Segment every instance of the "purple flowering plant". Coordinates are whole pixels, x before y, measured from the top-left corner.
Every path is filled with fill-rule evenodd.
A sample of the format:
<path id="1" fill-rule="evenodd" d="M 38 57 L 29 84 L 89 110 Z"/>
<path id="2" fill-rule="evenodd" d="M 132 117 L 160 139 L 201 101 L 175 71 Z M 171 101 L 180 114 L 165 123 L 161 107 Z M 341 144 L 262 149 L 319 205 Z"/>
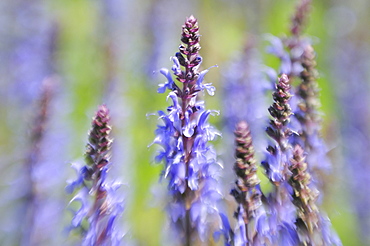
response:
<path id="1" fill-rule="evenodd" d="M 72 193 L 75 190 L 79 190 L 72 199 L 71 203 L 76 201 L 81 204 L 79 210 L 75 212 L 71 227 L 80 231 L 82 238 L 82 245 L 119 245 L 122 238 L 120 231 L 117 227 L 117 221 L 123 211 L 123 204 L 121 198 L 117 197 L 116 191 L 121 185 L 116 182 L 112 182 L 107 179 L 107 175 L 111 165 L 110 158 L 110 153 L 112 142 L 110 135 L 111 130 L 109 112 L 106 106 L 102 105 L 98 109 L 92 123 L 92 127 L 89 133 L 89 141 L 86 147 L 86 151 L 85 155 L 86 163 L 83 167 L 74 166 L 78 173 L 78 177 L 75 181 L 71 181 L 66 188 L 68 193 Z"/>
<path id="2" fill-rule="evenodd" d="M 237 178 L 235 187 L 231 192 L 238 204 L 238 208 L 235 214 L 238 226 L 233 241 L 234 245 L 341 245 L 340 241 L 330 228 L 330 223 L 326 217 L 320 213 L 317 203 L 318 192 L 311 180 L 310 174 L 307 168 L 304 151 L 299 144 L 292 144 L 291 138 L 297 133 L 288 128 L 292 113 L 289 103 L 291 96 L 288 75 L 282 74 L 279 78 L 273 93 L 273 104 L 268 108 L 271 116 L 269 125 L 265 131 L 272 141 L 267 148 L 265 160 L 261 163 L 266 175 L 274 188 L 269 194 L 264 194 L 259 185 L 260 180 L 256 174 L 257 168 L 250 131 L 246 122 L 242 121 L 238 123 L 235 131 L 236 143 L 236 162 L 234 168 Z"/>
<path id="3" fill-rule="evenodd" d="M 180 50 L 170 59 L 174 62 L 171 70 L 163 68 L 159 72 L 166 77 L 165 83 L 160 84 L 157 92 L 162 94 L 168 91 L 167 98 L 170 104 L 165 111 L 157 111 L 160 123 L 157 127 L 153 144 L 160 145 L 154 161 L 165 164 L 160 178 L 167 181 L 167 198 L 166 210 L 169 220 L 171 245 L 210 245 L 223 234 L 225 245 L 341 245 L 335 234 L 331 232 L 329 220 L 318 210 L 318 191 L 311 177 L 309 165 L 306 161 L 306 149 L 309 155 L 314 150 L 308 139 L 318 138 L 319 122 L 317 118 L 318 99 L 314 56 L 311 46 L 300 40 L 300 29 L 303 22 L 302 14 L 308 7 L 309 1 L 303 1 L 293 19 L 292 38 L 280 43 L 280 50 L 287 44 L 291 52 L 281 52 L 282 70 L 288 72 L 279 76 L 272 92 L 272 104 L 268 109 L 271 118 L 265 132 L 270 138 L 261 167 L 274 188 L 268 194 L 261 189 L 251 131 L 246 121 L 239 121 L 236 126 L 235 135 L 235 158 L 234 171 L 236 175 L 235 187 L 230 191 L 237 204 L 234 222 L 230 221 L 226 213 L 220 209 L 220 203 L 224 197 L 219 187 L 221 166 L 217 161 L 217 154 L 209 142 L 221 135 L 208 121 L 209 116 L 219 112 L 206 109 L 202 94 L 214 95 L 215 87 L 210 83 L 205 83 L 204 78 L 210 69 L 200 70 L 203 58 L 199 55 L 200 45 L 200 37 L 197 19 L 193 16 L 188 17 L 182 27 Z M 66 188 L 71 192 L 80 189 L 71 201 L 78 201 L 82 204 L 72 220 L 72 227 L 79 228 L 82 234 L 83 245 L 119 245 L 121 236 L 113 225 L 123 210 L 122 203 L 114 199 L 114 194 L 119 185 L 106 182 L 106 176 L 110 166 L 109 153 L 111 145 L 108 109 L 102 105 L 94 118 L 86 153 L 86 166 L 77 169 L 80 177 Z M 301 55 L 293 58 L 293 49 L 298 46 L 303 48 Z M 303 81 L 295 88 L 292 84 L 292 79 L 299 79 Z M 269 87 L 261 86 L 257 91 L 266 91 Z M 252 83 L 258 78 L 263 79 L 263 75 L 255 75 Z M 311 125 L 318 125 L 312 131 L 308 130 Z M 298 100 L 291 100 L 292 96 L 297 96 Z M 275 48 L 275 55 L 279 49 Z"/>
<path id="4" fill-rule="evenodd" d="M 157 162 L 163 161 L 164 165 L 162 177 L 168 180 L 168 189 L 171 200 L 167 207 L 167 211 L 176 234 L 182 245 L 191 245 L 195 242 L 208 240 L 212 227 L 211 223 L 218 215 L 217 201 L 222 197 L 218 187 L 218 172 L 220 168 L 216 158 L 216 153 L 208 142 L 214 140 L 216 136 L 221 135 L 208 122 L 209 116 L 218 112 L 205 109 L 204 101 L 199 99 L 199 94 L 205 90 L 210 95 L 214 95 L 215 89 L 212 84 L 203 82 L 205 74 L 210 70 L 199 70 L 203 58 L 198 53 L 201 47 L 199 43 L 200 37 L 198 23 L 194 16 L 189 16 L 182 27 L 181 44 L 177 53 L 171 58 L 174 63 L 171 70 L 177 82 L 173 79 L 170 71 L 164 68 L 159 71 L 167 78 L 166 83 L 159 85 L 158 93 L 164 93 L 168 88 L 169 92 L 167 98 L 172 101 L 166 112 L 158 111 L 159 118 L 163 123 L 157 127 L 154 143 L 162 147 L 155 158 Z"/>
<path id="5" fill-rule="evenodd" d="M 317 205 L 319 192 L 316 186 L 318 179 L 317 169 L 324 169 L 328 167 L 326 159 L 325 145 L 319 135 L 321 118 L 318 109 L 320 105 L 318 94 L 317 76 L 315 55 L 309 40 L 301 36 L 302 31 L 311 2 L 310 0 L 302 0 L 298 6 L 292 20 L 291 37 L 282 39 L 276 37 L 268 36 L 272 44 L 268 51 L 278 57 L 281 61 L 280 72 L 283 73 L 279 78 L 272 95 L 274 103 L 268 109 L 271 119 L 266 131 L 272 141 L 267 148 L 265 160 L 261 163 L 265 173 L 274 188 L 266 197 L 261 190 L 257 189 L 257 202 L 253 202 L 249 209 L 254 208 L 255 203 L 266 212 L 262 218 L 257 208 L 252 214 L 246 209 L 240 209 L 246 204 L 251 203 L 251 192 L 255 191 L 259 181 L 254 173 L 256 169 L 253 159 L 253 147 L 246 148 L 243 154 L 250 157 L 248 161 L 240 162 L 240 127 L 246 123 L 238 123 L 236 130 L 236 157 L 237 161 L 234 169 L 238 178 L 232 192 L 239 206 L 235 216 L 240 225 L 240 216 L 245 218 L 239 230 L 238 245 L 341 245 L 340 239 L 330 230 L 330 222 L 319 210 Z M 245 136 L 249 135 L 249 145 L 251 145 L 250 133 L 245 129 Z M 293 80 L 298 82 L 298 86 L 293 86 Z M 240 233 L 242 234 L 244 240 L 240 240 Z M 307 155 L 308 164 L 305 160 Z M 250 120 L 254 120 L 252 115 Z M 254 219 L 256 223 L 251 223 Z"/>
<path id="6" fill-rule="evenodd" d="M 258 47 L 259 37 L 254 34 L 228 69 L 221 72 L 222 112 L 206 108 L 208 96 L 215 96 L 214 84 L 205 82 L 205 77 L 212 67 L 203 70 L 198 21 L 193 15 L 186 18 L 181 30 L 179 50 L 171 57 L 172 67 L 158 70 L 166 79 L 157 89 L 164 102 L 165 97 L 169 106 L 157 112 L 158 122 L 151 145 L 156 146 L 155 162 L 161 164 L 160 182 L 164 184 L 166 221 L 160 229 L 152 227 L 157 223 L 155 216 L 151 217 L 134 202 L 124 206 L 120 183 L 113 180 L 112 169 L 131 174 L 125 167 L 113 165 L 112 159 L 129 164 L 134 172 L 129 198 L 147 198 L 142 188 L 151 181 L 150 170 L 141 167 L 149 163 L 147 156 L 134 157 L 150 140 L 142 144 L 140 134 L 146 131 L 140 124 L 131 132 L 134 127 L 129 125 L 143 115 L 138 109 L 136 102 L 147 103 L 147 95 L 143 88 L 149 88 L 150 84 L 128 83 L 119 86 L 121 51 L 133 59 L 129 66 L 156 67 L 169 41 L 168 35 L 155 29 L 171 19 L 171 13 L 165 14 L 164 1 L 155 1 L 148 6 L 152 14 L 145 21 L 150 24 L 147 46 L 153 53 L 143 62 L 138 49 L 131 49 L 130 44 L 136 34 L 123 36 L 124 46 L 118 38 L 122 22 L 125 29 L 136 31 L 137 27 L 131 27 L 132 14 L 129 7 L 141 7 L 141 3 L 124 3 L 119 0 L 109 0 L 95 6 L 106 7 L 100 15 L 105 18 L 100 27 L 105 35 L 101 44 L 104 75 L 96 77 L 107 82 L 95 87 L 102 98 L 112 104 L 112 118 L 127 117 L 128 128 L 116 122 L 123 131 L 113 132 L 119 142 L 119 133 L 133 145 L 121 152 L 121 156 L 112 156 L 113 144 L 110 112 L 105 105 L 99 106 L 92 120 L 83 164 L 71 164 L 78 177 L 67 181 L 66 191 L 69 197 L 59 197 L 56 186 L 67 179 L 60 167 L 53 155 L 50 162 L 44 160 L 45 148 L 51 153 L 62 144 L 76 137 L 79 130 L 63 122 L 77 120 L 80 114 L 66 110 L 79 100 L 85 103 L 88 96 L 80 96 L 80 91 L 93 88 L 90 84 L 81 86 L 72 97 L 62 90 L 54 92 L 46 83 L 44 92 L 33 95 L 45 74 L 58 71 L 50 59 L 33 59 L 36 53 L 31 49 L 34 45 L 42 56 L 66 55 L 64 51 L 55 50 L 60 38 L 50 31 L 50 47 L 43 49 L 47 41 L 37 36 L 55 25 L 46 25 L 33 35 L 26 35 L 11 45 L 0 45 L 0 59 L 14 53 L 1 54 L 2 48 L 14 47 L 16 53 L 9 60 L 20 66 L 9 73 L 15 82 L 12 87 L 30 82 L 29 86 L 20 86 L 20 94 L 27 102 L 37 96 L 41 104 L 35 106 L 37 114 L 29 138 L 25 160 L 19 170 L 2 169 L 3 173 L 13 175 L 22 182 L 7 177 L 4 187 L 18 183 L 23 185 L 20 189 L 11 189 L 6 196 L 19 200 L 19 208 L 13 209 L 21 219 L 12 221 L 12 215 L 6 215 L 0 231 L 4 233 L 16 230 L 14 239 L 0 240 L 2 245 L 14 245 L 13 241 L 22 245 L 45 245 L 60 241 L 51 232 L 58 223 L 50 220 L 65 207 L 72 212 L 68 222 L 60 225 L 67 228 L 70 245 L 131 245 L 129 236 L 138 237 L 137 245 L 153 245 L 153 240 L 138 238 L 150 231 L 164 231 L 165 236 L 160 245 L 202 246 L 207 245 L 241 246 L 278 245 L 342 245 L 322 207 L 325 183 L 329 183 L 325 176 L 331 165 L 327 157 L 327 149 L 321 134 L 321 118 L 317 64 L 312 40 L 303 33 L 312 4 L 312 0 L 300 0 L 293 15 L 287 37 L 264 36 L 271 42 L 267 52 L 278 58 L 278 70 L 264 66 Z M 349 81 L 347 86 L 336 88 L 342 98 L 343 119 L 337 124 L 353 124 L 342 129 L 342 136 L 348 140 L 343 148 L 347 153 L 351 179 L 356 179 L 351 186 L 354 206 L 358 214 L 363 240 L 369 240 L 366 231 L 370 224 L 366 205 L 370 201 L 361 188 L 367 181 L 366 147 L 369 143 L 364 132 L 368 130 L 366 112 L 369 107 L 361 104 L 366 98 L 365 86 L 357 81 L 366 79 L 365 69 L 362 61 L 349 60 L 344 66 L 355 70 L 341 76 Z M 22 1 L 15 7 L 24 9 L 18 20 L 25 29 L 40 23 L 25 24 L 34 5 Z M 209 121 L 213 115 L 220 115 L 224 142 L 214 148 L 212 142 L 222 135 Z M 49 117 L 55 117 L 49 105 L 57 94 L 62 97 L 52 107 L 69 112 L 49 122 Z M 128 214 L 132 224 L 126 236 L 121 229 L 124 210 L 136 211 Z M 64 137 L 53 139 L 46 127 L 51 122 L 56 129 L 59 125 L 68 126 L 66 132 L 52 129 Z M 127 102 L 134 102 L 122 110 L 116 100 L 117 95 L 127 95 Z M 19 151 L 5 161 L 12 159 L 23 151 L 23 145 L 19 145 Z M 227 20 L 215 24 L 223 28 Z M 347 47 L 343 47 L 343 56 L 354 51 L 344 51 Z M 149 227 L 142 229 L 142 219 Z M 2 207 L 3 215 L 9 211 Z M 11 114 L 6 111 L 4 119 Z M 122 158 L 135 160 L 126 162 Z M 13 132 L 20 130 L 13 126 Z"/>
<path id="7" fill-rule="evenodd" d="M 240 245 L 244 244 L 251 245 L 258 243 L 262 244 L 265 239 L 261 236 L 267 231 L 265 227 L 267 221 L 266 212 L 263 206 L 262 198 L 264 199 L 260 186 L 260 180 L 257 174 L 257 162 L 254 155 L 254 148 L 253 146 L 251 132 L 246 121 L 241 121 L 237 123 L 235 131 L 235 143 L 236 147 L 235 154 L 236 160 L 234 165 L 234 169 L 237 179 L 235 182 L 235 188 L 230 191 L 239 205 L 234 215 L 237 220 L 238 227 L 233 240 L 235 245 Z"/>

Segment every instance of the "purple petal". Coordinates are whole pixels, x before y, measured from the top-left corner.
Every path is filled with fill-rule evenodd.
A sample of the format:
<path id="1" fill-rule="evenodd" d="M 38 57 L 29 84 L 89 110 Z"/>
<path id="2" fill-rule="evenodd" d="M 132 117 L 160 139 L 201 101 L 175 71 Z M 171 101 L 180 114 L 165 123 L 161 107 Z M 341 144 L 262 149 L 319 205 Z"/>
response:
<path id="1" fill-rule="evenodd" d="M 168 69 L 164 68 L 162 68 L 161 70 L 160 68 L 160 73 L 164 75 L 167 79 L 167 82 L 164 84 L 159 84 L 159 87 L 157 91 L 159 93 L 164 93 L 168 87 L 169 90 L 172 90 L 174 83 L 172 76 Z"/>
<path id="2" fill-rule="evenodd" d="M 170 216 L 173 222 L 177 222 L 180 218 L 184 218 L 186 213 L 184 207 L 184 205 L 178 202 L 171 202 L 173 203 L 169 203 L 168 208 Z"/>
<path id="3" fill-rule="evenodd" d="M 78 227 L 81 223 L 84 218 L 85 218 L 89 211 L 88 200 L 88 189 L 85 187 L 83 187 L 72 199 L 70 202 L 71 203 L 75 201 L 79 201 L 81 203 L 81 207 L 80 208 L 75 214 L 72 220 L 72 224 L 74 227 Z"/>

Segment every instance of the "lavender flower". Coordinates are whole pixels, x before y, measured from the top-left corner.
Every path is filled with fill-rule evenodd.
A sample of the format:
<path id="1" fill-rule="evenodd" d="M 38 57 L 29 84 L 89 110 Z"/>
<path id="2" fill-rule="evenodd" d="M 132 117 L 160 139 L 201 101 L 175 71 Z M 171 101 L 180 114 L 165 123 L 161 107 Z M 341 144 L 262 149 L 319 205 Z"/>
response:
<path id="1" fill-rule="evenodd" d="M 288 126 L 292 113 L 289 104 L 289 100 L 291 97 L 289 80 L 287 75 L 283 74 L 276 85 L 276 89 L 273 93 L 274 103 L 268 108 L 271 116 L 270 125 L 266 130 L 267 134 L 273 139 L 275 143 L 268 146 L 266 160 L 262 162 L 264 168 L 268 177 L 275 187 L 275 191 L 268 196 L 269 207 L 271 235 L 271 240 L 273 244 L 286 245 L 297 245 L 298 239 L 295 230 L 296 211 L 292 201 L 292 188 L 288 182 L 290 176 L 289 165 L 289 161 L 291 153 L 291 146 L 289 142 L 289 138 L 292 134 L 292 130 Z"/>
<path id="2" fill-rule="evenodd" d="M 342 245 L 336 234 L 330 229 L 331 225 L 329 220 L 321 214 L 317 205 L 318 191 L 311 183 L 311 177 L 307 169 L 307 164 L 306 164 L 303 150 L 301 146 L 297 144 L 294 146 L 293 155 L 290 161 L 291 165 L 288 167 L 292 174 L 289 180 L 290 185 L 293 187 L 293 202 L 297 209 L 297 222 L 296 220 L 297 231 L 300 243 L 304 245 Z"/>
<path id="3" fill-rule="evenodd" d="M 198 71 L 202 60 L 198 53 L 200 49 L 199 40 L 198 24 L 194 16 L 189 16 L 182 28 L 181 44 L 178 51 L 172 59 L 174 63 L 172 70 L 178 82 L 182 85 L 182 89 L 178 86 L 167 69 L 161 69 L 161 73 L 166 76 L 168 82 L 159 85 L 158 93 L 164 93 L 167 89 L 171 90 L 167 98 L 171 100 L 172 105 L 167 108 L 167 112 L 159 111 L 159 119 L 163 120 L 163 125 L 158 126 L 154 143 L 161 145 L 163 148 L 156 157 L 157 162 L 163 161 L 165 166 L 162 176 L 169 180 L 168 189 L 172 201 L 168 204 L 167 208 L 172 224 L 171 228 L 177 228 L 175 234 L 181 245 L 190 245 L 199 240 L 204 241 L 208 239 L 210 230 L 210 223 L 219 217 L 210 215 L 219 213 L 215 202 L 221 198 L 217 185 L 219 166 L 216 162 L 216 153 L 208 143 L 220 134 L 207 122 L 209 115 L 215 111 L 206 110 L 203 101 L 197 100 L 198 92 L 206 90 L 210 96 L 214 94 L 215 88 L 210 84 L 203 84 L 204 75 L 210 70 Z"/>
<path id="4" fill-rule="evenodd" d="M 72 192 L 77 188 L 81 188 L 71 201 L 79 201 L 81 205 L 80 209 L 76 212 L 72 221 L 72 227 L 78 228 L 82 231 L 83 239 L 82 245 L 119 245 L 122 237 L 117 229 L 117 221 L 123 210 L 122 200 L 121 202 L 115 193 L 121 184 L 108 182 L 106 177 L 110 167 L 110 150 L 112 141 L 109 135 L 111 128 L 109 124 L 109 112 L 105 105 L 99 107 L 92 123 L 92 128 L 89 134 L 89 142 L 86 148 L 86 165 L 79 169 L 79 175 L 78 179 L 67 186 L 67 191 Z M 84 223 L 85 219 L 89 223 L 86 229 Z"/>
<path id="5" fill-rule="evenodd" d="M 293 202 L 298 209 L 298 219 L 296 223 L 299 231 L 298 233 L 301 237 L 299 242 L 305 243 L 309 245 L 322 245 L 324 242 L 316 243 L 314 235 L 318 233 L 319 228 L 318 227 L 319 218 L 318 209 L 315 203 L 318 195 L 318 191 L 310 188 L 310 175 L 307 171 L 307 165 L 304 161 L 303 150 L 300 145 L 294 145 L 293 157 L 291 160 L 291 165 L 289 169 L 292 173 L 292 174 L 289 180 L 290 185 L 293 187 Z"/>
<path id="6" fill-rule="evenodd" d="M 49 111 L 51 97 L 50 93 L 54 88 L 46 82 L 54 72 L 54 55 L 56 39 L 56 30 L 46 9 L 46 4 L 41 1 L 22 1 L 2 1 L 1 5 L 0 56 L 1 70 L 0 75 L 2 107 L 2 129 L 8 133 L 2 131 L 2 135 L 6 142 L 3 152 L 2 177 L 2 218 L 1 229 L 2 233 L 0 241 L 4 245 L 39 245 L 55 237 L 43 230 L 57 224 L 58 219 L 40 222 L 44 219 L 45 211 L 56 211 L 48 201 L 52 199 L 45 192 L 51 185 L 40 178 L 40 173 L 46 172 L 43 166 L 50 149 L 42 148 L 48 140 L 50 127 L 49 116 L 53 113 Z M 31 115 L 36 118 L 28 122 L 27 117 Z M 30 124 L 33 129 L 28 129 Z"/>
<path id="7" fill-rule="evenodd" d="M 238 219 L 239 233 L 235 239 L 236 245 L 254 245 L 257 243 L 262 244 L 263 242 L 257 240 L 263 239 L 263 235 L 268 229 L 263 227 L 267 227 L 265 210 L 263 210 L 261 197 L 262 193 L 259 186 L 260 180 L 257 175 L 257 170 L 256 161 L 254 157 L 254 147 L 253 149 L 251 134 L 248 125 L 245 121 L 242 121 L 237 124 L 235 132 L 236 152 L 235 151 L 236 161 L 234 166 L 234 170 L 237 176 L 236 187 L 231 192 L 238 204 L 238 208 L 234 215 Z"/>

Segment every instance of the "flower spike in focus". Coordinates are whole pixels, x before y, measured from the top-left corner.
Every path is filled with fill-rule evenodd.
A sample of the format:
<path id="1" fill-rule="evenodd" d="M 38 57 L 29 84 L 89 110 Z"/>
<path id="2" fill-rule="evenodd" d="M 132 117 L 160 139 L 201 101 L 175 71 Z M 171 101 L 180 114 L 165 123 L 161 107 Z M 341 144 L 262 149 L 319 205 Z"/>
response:
<path id="1" fill-rule="evenodd" d="M 177 236 L 171 239 L 174 245 L 192 245 L 201 241 L 205 242 L 209 240 L 216 220 L 221 220 L 218 216 L 217 202 L 222 196 L 217 186 L 220 166 L 217 162 L 216 153 L 208 142 L 214 140 L 219 133 L 208 123 L 209 116 L 214 111 L 205 109 L 204 102 L 198 99 L 199 92 L 207 91 L 210 95 L 214 94 L 215 88 L 210 84 L 203 84 L 204 77 L 208 70 L 198 71 L 203 58 L 197 53 L 200 49 L 200 39 L 198 23 L 194 16 L 189 16 L 182 27 L 181 42 L 178 52 L 172 57 L 173 65 L 171 70 L 176 79 L 173 79 L 168 69 L 161 69 L 161 73 L 166 76 L 167 82 L 159 85 L 158 93 L 164 93 L 168 88 L 169 92 L 167 99 L 172 104 L 167 108 L 167 112 L 158 111 L 159 118 L 163 123 L 157 127 L 154 143 L 160 145 L 161 149 L 155 159 L 164 163 L 163 177 L 168 180 L 169 200 L 167 209 L 170 219 L 171 227 L 175 230 L 173 234 Z"/>

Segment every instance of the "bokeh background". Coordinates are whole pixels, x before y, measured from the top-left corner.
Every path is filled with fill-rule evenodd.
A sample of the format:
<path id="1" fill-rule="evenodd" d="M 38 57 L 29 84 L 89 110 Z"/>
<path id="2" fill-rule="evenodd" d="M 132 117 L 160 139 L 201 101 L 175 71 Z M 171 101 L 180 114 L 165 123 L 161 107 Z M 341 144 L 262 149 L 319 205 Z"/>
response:
<path id="1" fill-rule="evenodd" d="M 165 95 L 156 93 L 157 85 L 165 80 L 158 72 L 160 68 L 172 66 L 169 58 L 177 51 L 182 24 L 187 16 L 193 14 L 199 20 L 203 61 L 203 69 L 218 64 L 207 75 L 207 82 L 213 82 L 217 89 L 215 97 L 205 96 L 207 108 L 221 110 L 220 115 L 210 120 L 225 136 L 214 143 L 226 172 L 230 172 L 233 164 L 228 157 L 233 155 L 224 150 L 232 147 L 231 132 L 223 126 L 223 103 L 222 91 L 227 80 L 225 74 L 233 60 L 241 55 L 248 40 L 253 37 L 264 63 L 276 69 L 279 65 L 278 60 L 265 52 L 267 43 L 262 39 L 266 33 L 284 37 L 289 33 L 290 19 L 299 0 L 193 0 L 187 1 L 167 0 L 0 0 L 0 235 L 0 245 L 19 245 L 24 221 L 26 180 L 31 174 L 36 184 L 39 214 L 34 229 L 39 238 L 40 245 L 73 245 L 75 235 L 68 235 L 66 231 L 72 216 L 67 208 L 71 196 L 65 193 L 66 180 L 77 177 L 70 163 L 83 162 L 83 155 L 92 117 L 99 104 L 105 103 L 111 111 L 114 141 L 112 178 L 122 181 L 121 193 L 125 198 L 126 210 L 120 222 L 126 233 L 125 241 L 134 245 L 162 245 L 166 219 L 161 201 L 166 188 L 158 183 L 162 166 L 153 162 L 156 147 L 147 148 L 153 140 L 158 118 L 152 114 L 168 105 Z M 317 56 L 323 115 L 322 135 L 327 143 L 333 168 L 325 178 L 325 191 L 321 207 L 329 216 L 344 245 L 370 245 L 369 233 L 370 227 L 370 71 L 370 0 L 313 0 L 313 6 L 305 32 L 313 41 Z M 39 101 L 45 77 L 52 81 L 52 94 L 45 133 L 41 143 L 38 162 L 30 172 L 24 165 L 32 150 L 31 130 L 39 112 Z M 232 179 L 224 183 L 225 192 L 232 186 Z"/>

